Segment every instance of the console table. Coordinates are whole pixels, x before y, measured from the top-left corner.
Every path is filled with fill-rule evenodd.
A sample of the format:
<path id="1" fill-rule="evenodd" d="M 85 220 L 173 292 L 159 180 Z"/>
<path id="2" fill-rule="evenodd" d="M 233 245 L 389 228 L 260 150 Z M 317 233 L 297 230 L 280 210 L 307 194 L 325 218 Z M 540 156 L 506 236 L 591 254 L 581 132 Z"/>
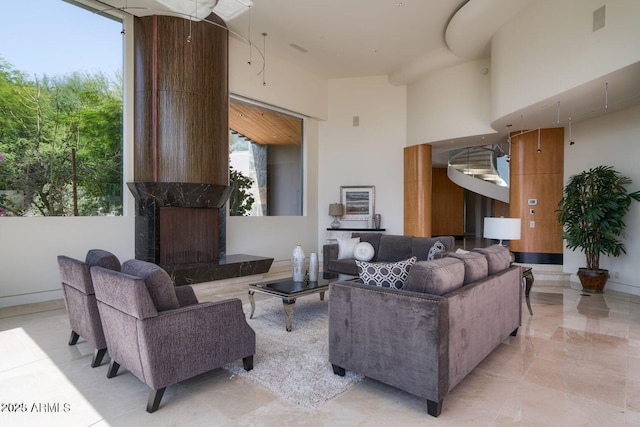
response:
<path id="1" fill-rule="evenodd" d="M 381 233 L 387 230 L 384 228 L 374 229 L 376 228 L 326 228 L 327 232 L 327 236 L 326 237 L 327 243 L 335 243 L 338 238 L 347 238 L 351 237 L 352 232 L 369 233 Z"/>

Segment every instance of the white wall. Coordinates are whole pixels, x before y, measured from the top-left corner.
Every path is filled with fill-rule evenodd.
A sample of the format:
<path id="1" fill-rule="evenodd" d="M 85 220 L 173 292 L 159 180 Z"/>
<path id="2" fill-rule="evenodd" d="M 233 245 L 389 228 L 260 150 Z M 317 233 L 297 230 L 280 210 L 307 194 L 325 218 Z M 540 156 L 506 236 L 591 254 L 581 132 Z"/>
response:
<path id="1" fill-rule="evenodd" d="M 601 117 L 572 125 L 572 138 L 576 143 L 569 146 L 568 129 L 565 129 L 565 163 L 564 167 L 565 183 L 570 176 L 599 165 L 609 165 L 634 181 L 628 188 L 629 192 L 640 190 L 640 169 L 637 164 L 640 157 L 640 145 L 637 140 L 640 133 L 640 105 Z M 607 284 L 607 288 L 640 295 L 640 277 L 637 271 L 638 261 L 640 254 L 640 202 L 632 202 L 631 208 L 625 219 L 627 225 L 626 236 L 623 240 L 628 254 L 617 258 L 601 257 L 599 267 L 609 270 L 611 277 Z M 565 248 L 563 271 L 574 274 L 571 281 L 578 282 L 575 272 L 586 265 L 584 254 L 578 251 L 570 251 Z"/>
<path id="2" fill-rule="evenodd" d="M 294 64 L 285 62 L 274 56 L 267 56 L 265 80 L 267 84 L 263 85 L 262 76 L 256 76 L 262 66 L 262 58 L 254 53 L 252 65 L 248 65 L 248 46 L 234 38 L 230 38 L 230 57 L 229 81 L 231 93 L 264 103 L 305 116 L 304 139 L 304 163 L 303 216 L 243 217 L 227 217 L 227 254 L 241 253 L 275 258 L 273 268 L 289 266 L 292 250 L 297 244 L 301 244 L 307 255 L 318 250 L 317 230 L 318 226 L 317 206 L 318 186 L 318 119 L 327 119 L 327 80 L 301 69 Z"/>
<path id="3" fill-rule="evenodd" d="M 640 24 L 640 0 L 541 0 L 535 2 L 503 27 L 492 37 L 491 52 L 493 119 L 499 118 L 596 79 L 640 60 Z M 606 26 L 595 32 L 592 31 L 593 11 L 606 4 Z"/>
<path id="4" fill-rule="evenodd" d="M 340 186 L 359 185 L 375 185 L 375 212 L 381 214 L 383 227 L 388 234 L 403 234 L 403 150 L 406 145 L 406 88 L 402 86 L 392 86 L 384 76 L 329 80 L 329 120 L 320 124 L 320 141 L 318 162 L 321 166 L 319 173 L 318 208 L 318 250 L 326 241 L 326 229 L 333 219 L 327 214 L 329 205 L 340 201 Z M 358 221 L 342 221 L 343 227 L 360 227 L 365 225 Z M 353 116 L 359 117 L 359 126 L 353 126 Z"/>
<path id="5" fill-rule="evenodd" d="M 491 111 L 490 88 L 490 59 L 484 59 L 469 62 L 433 72 L 418 80 L 407 88 L 407 146 L 455 138 L 496 133 L 490 126 Z"/>

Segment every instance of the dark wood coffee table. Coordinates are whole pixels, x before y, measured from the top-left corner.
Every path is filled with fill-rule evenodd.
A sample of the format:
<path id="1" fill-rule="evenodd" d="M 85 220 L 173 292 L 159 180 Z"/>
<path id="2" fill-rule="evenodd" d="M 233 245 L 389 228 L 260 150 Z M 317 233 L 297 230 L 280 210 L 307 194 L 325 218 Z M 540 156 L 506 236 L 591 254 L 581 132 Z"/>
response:
<path id="1" fill-rule="evenodd" d="M 324 295 L 328 288 L 330 282 L 337 279 L 328 279 L 320 278 L 315 282 L 296 282 L 290 277 L 289 278 L 258 282 L 254 284 L 250 284 L 248 294 L 251 307 L 251 311 L 250 318 L 253 318 L 255 308 L 254 293 L 258 292 L 272 296 L 278 297 L 282 299 L 285 316 L 285 327 L 289 333 L 292 329 L 292 322 L 296 299 L 303 296 L 315 294 L 320 294 L 320 300 L 324 300 Z"/>

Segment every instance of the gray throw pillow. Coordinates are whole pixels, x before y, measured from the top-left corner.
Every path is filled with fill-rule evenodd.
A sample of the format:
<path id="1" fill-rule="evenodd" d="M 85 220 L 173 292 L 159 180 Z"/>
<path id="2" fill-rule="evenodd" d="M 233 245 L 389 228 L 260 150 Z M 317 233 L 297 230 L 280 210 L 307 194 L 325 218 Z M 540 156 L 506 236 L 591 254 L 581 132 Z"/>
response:
<path id="1" fill-rule="evenodd" d="M 358 268 L 359 276 L 363 283 L 376 286 L 395 289 L 402 289 L 408 277 L 410 269 L 416 262 L 417 258 L 415 256 L 405 260 L 391 263 L 381 262 L 370 263 L 372 262 L 355 261 Z"/>

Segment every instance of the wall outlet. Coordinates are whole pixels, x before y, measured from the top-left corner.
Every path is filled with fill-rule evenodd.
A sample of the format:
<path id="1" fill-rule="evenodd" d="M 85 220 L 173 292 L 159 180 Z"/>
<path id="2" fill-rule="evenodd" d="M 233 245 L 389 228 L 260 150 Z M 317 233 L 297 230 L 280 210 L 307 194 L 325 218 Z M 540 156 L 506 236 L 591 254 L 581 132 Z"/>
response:
<path id="1" fill-rule="evenodd" d="M 614 272 L 613 277 L 614 275 L 614 279 L 619 279 L 619 272 L 615 271 L 617 272 Z"/>
<path id="2" fill-rule="evenodd" d="M 529 224 L 530 228 L 535 228 L 535 221 L 530 221 Z"/>

